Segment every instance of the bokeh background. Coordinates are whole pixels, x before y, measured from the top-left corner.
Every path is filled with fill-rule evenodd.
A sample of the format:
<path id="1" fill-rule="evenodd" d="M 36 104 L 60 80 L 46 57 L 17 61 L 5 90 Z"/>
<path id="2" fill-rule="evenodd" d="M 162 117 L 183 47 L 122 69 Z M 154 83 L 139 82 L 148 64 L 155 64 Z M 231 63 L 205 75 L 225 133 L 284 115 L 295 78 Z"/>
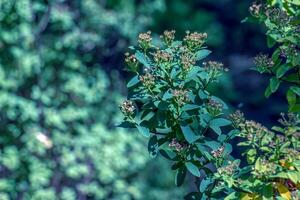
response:
<path id="1" fill-rule="evenodd" d="M 256 120 L 268 126 L 272 125 L 278 117 L 278 113 L 285 109 L 282 105 L 284 98 L 280 92 L 266 100 L 263 94 L 268 81 L 252 69 L 252 58 L 259 52 L 268 53 L 263 27 L 252 23 L 240 23 L 248 14 L 249 0 L 171 0 L 4 0 L 0 0 L 0 158 L 0 200 L 52 200 L 56 199 L 67 200 L 107 200 L 142 200 L 181 199 L 190 188 L 188 184 L 180 188 L 175 187 L 172 173 L 168 162 L 159 158 L 150 158 L 147 152 L 145 139 L 132 130 L 118 129 L 115 125 L 122 120 L 117 106 L 127 93 L 124 84 L 129 75 L 124 70 L 123 59 L 129 45 L 135 44 L 138 33 L 151 30 L 155 38 L 166 29 L 173 29 L 177 31 L 177 36 L 182 37 L 186 30 L 209 33 L 207 46 L 214 52 L 209 59 L 223 62 L 231 71 L 221 80 L 221 85 L 210 88 L 219 96 L 229 103 L 233 109 L 240 109 L 246 113 L 247 118 Z"/>

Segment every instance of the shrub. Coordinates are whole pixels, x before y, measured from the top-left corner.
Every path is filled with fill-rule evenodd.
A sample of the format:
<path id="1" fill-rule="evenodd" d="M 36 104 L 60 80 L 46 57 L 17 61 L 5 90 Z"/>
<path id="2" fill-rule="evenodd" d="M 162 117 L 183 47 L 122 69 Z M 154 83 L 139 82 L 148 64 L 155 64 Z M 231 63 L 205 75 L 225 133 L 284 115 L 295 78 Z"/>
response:
<path id="1" fill-rule="evenodd" d="M 266 23 L 268 30 L 268 42 L 270 46 L 277 45 L 271 58 L 262 54 L 255 58 L 258 72 L 271 74 L 270 84 L 266 91 L 266 97 L 275 92 L 281 83 L 286 83 L 288 87 L 287 97 L 291 114 L 282 115 L 279 126 L 275 126 L 270 130 L 257 122 L 245 119 L 243 113 L 238 111 L 229 115 L 225 112 L 227 106 L 222 100 L 212 95 L 208 90 L 208 86 L 217 81 L 219 76 L 227 70 L 222 64 L 214 61 L 203 62 L 200 66 L 198 62 L 210 54 L 204 45 L 207 35 L 187 32 L 186 36 L 180 41 L 175 40 L 174 31 L 165 31 L 161 37 L 161 41 L 155 45 L 152 41 L 151 32 L 140 34 L 137 47 L 131 47 L 133 54 L 127 54 L 126 60 L 127 70 L 134 74 L 127 84 L 129 90 L 128 99 L 120 106 L 125 118 L 121 126 L 131 128 L 136 127 L 144 136 L 149 137 L 148 149 L 151 156 L 161 155 L 173 161 L 172 169 L 176 171 L 175 183 L 179 187 L 184 181 L 187 171 L 194 177 L 197 190 L 187 195 L 185 199 L 296 199 L 300 198 L 300 141 L 299 135 L 300 125 L 299 102 L 299 29 L 298 18 L 299 14 L 298 3 L 292 2 L 283 2 L 279 8 L 272 4 L 260 5 L 254 4 L 250 9 L 253 16 Z M 241 140 L 238 145 L 244 147 L 241 156 L 247 161 L 242 163 L 231 155 L 232 147 L 229 140 L 238 136 Z"/>
<path id="2" fill-rule="evenodd" d="M 268 54 L 259 54 L 254 60 L 257 71 L 263 74 L 267 74 L 271 76 L 269 84 L 265 92 L 265 96 L 268 97 L 278 89 L 281 84 L 286 84 L 289 88 L 286 93 L 290 112 L 300 112 L 300 70 L 299 66 L 300 60 L 299 48 L 300 38 L 299 19 L 300 11 L 299 7 L 300 5 L 298 1 L 279 1 L 278 5 L 274 1 L 269 1 L 265 4 L 253 4 L 250 8 L 251 17 L 245 20 L 258 22 L 264 24 L 267 29 L 266 33 L 268 46 L 273 49 L 270 57 Z"/>
<path id="3" fill-rule="evenodd" d="M 144 136 L 149 137 L 148 149 L 152 157 L 159 154 L 173 161 L 172 169 L 176 171 L 175 185 L 180 186 L 184 181 L 187 171 L 196 177 L 196 184 L 200 192 L 211 193 L 210 185 L 216 184 L 213 180 L 209 178 L 214 176 L 215 169 L 228 164 L 236 164 L 230 155 L 232 148 L 228 142 L 236 133 L 235 129 L 226 134 L 227 130 L 223 128 L 231 124 L 231 121 L 223 117 L 224 110 L 227 110 L 227 105 L 220 99 L 210 93 L 206 88 L 211 84 L 217 81 L 219 76 L 227 70 L 221 63 L 214 61 L 203 62 L 201 66 L 195 64 L 199 61 L 202 60 L 211 53 L 205 46 L 207 35 L 195 32 L 193 33 L 188 32 L 182 41 L 176 41 L 174 31 L 165 31 L 162 37 L 163 44 L 153 45 L 150 31 L 139 35 L 138 47 L 131 47 L 135 53 L 127 55 L 126 59 L 127 69 L 135 74 L 128 83 L 129 93 L 128 99 L 120 106 L 126 120 L 120 125 L 124 127 L 136 127 Z M 201 193 L 192 193 L 188 196 L 198 195 Z M 205 178 L 200 182 L 200 176 Z"/>

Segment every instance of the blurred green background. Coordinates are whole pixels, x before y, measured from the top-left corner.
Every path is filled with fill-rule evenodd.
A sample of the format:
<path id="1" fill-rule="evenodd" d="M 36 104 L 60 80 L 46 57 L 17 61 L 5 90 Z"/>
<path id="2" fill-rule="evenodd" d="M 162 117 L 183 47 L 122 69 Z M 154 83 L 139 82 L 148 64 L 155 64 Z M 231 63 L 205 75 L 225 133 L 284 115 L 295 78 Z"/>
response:
<path id="1" fill-rule="evenodd" d="M 176 29 L 178 37 L 183 36 L 186 30 L 207 32 L 209 36 L 208 45 L 215 53 L 209 58 L 221 61 L 232 71 L 223 78 L 221 86 L 210 88 L 231 104 L 233 108 L 238 108 L 245 112 L 249 118 L 268 124 L 278 117 L 275 113 L 284 109 L 281 105 L 284 96 L 280 93 L 267 102 L 262 95 L 267 82 L 255 72 L 250 70 L 252 66 L 252 57 L 260 51 L 267 52 L 263 28 L 253 24 L 244 24 L 240 21 L 247 16 L 251 0 L 206 0 L 196 1 L 172 0 L 15 0 L 0 0 L 0 121 L 1 125 L 0 148 L 0 200 L 18 199 L 49 200 L 55 199 L 70 200 L 77 199 L 81 200 L 94 199 L 139 200 L 182 199 L 191 186 L 175 188 L 172 173 L 168 162 L 158 158 L 152 159 L 147 152 L 145 139 L 133 131 L 119 129 L 114 126 L 122 119 L 117 106 L 126 93 L 124 83 L 128 75 L 123 70 L 124 54 L 130 44 L 135 44 L 138 33 L 150 30 L 158 35 L 166 29 Z"/>

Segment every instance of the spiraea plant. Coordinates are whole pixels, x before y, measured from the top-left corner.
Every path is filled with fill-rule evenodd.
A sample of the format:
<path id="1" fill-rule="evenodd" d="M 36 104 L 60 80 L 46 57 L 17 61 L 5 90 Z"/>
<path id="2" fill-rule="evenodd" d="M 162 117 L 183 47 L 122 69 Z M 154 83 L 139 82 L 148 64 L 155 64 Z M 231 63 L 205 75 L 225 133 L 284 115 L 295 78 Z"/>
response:
<path id="1" fill-rule="evenodd" d="M 266 92 L 266 97 L 276 91 L 281 83 L 287 83 L 287 96 L 290 114 L 282 114 L 282 118 L 278 121 L 279 125 L 270 129 L 252 120 L 247 120 L 242 112 L 238 111 L 227 116 L 226 112 L 227 106 L 223 101 L 209 92 L 208 86 L 217 82 L 219 77 L 228 70 L 222 64 L 215 61 L 202 61 L 211 53 L 205 46 L 206 34 L 188 32 L 182 41 L 175 40 L 175 31 L 165 31 L 159 43 L 154 45 L 150 32 L 139 34 L 138 47 L 130 47 L 132 53 L 127 53 L 125 59 L 127 70 L 133 74 L 127 85 L 129 91 L 128 98 L 120 107 L 125 117 L 121 127 L 136 128 L 145 136 L 149 138 L 148 149 L 151 156 L 160 155 L 169 159 L 173 162 L 172 169 L 176 170 L 175 185 L 182 185 L 188 171 L 196 185 L 195 191 L 187 195 L 184 199 L 239 199 L 250 200 L 271 199 L 291 200 L 300 198 L 300 150 L 299 75 L 298 36 L 299 26 L 295 20 L 298 15 L 294 4 L 284 2 L 282 8 L 272 7 L 272 4 L 255 4 L 250 8 L 251 14 L 260 21 L 264 21 L 269 29 L 267 33 L 270 46 L 274 46 L 275 51 L 271 57 L 261 54 L 255 58 L 255 63 L 259 72 L 268 73 L 272 76 Z M 243 161 L 233 158 L 231 154 L 232 148 L 230 141 L 234 137 L 241 138 L 238 144 L 242 149 L 242 153 L 236 152 Z M 275 33 L 279 34 L 282 38 L 272 37 Z M 285 29 L 280 23 L 287 23 Z M 292 47 L 294 53 L 287 53 Z"/>
<path id="2" fill-rule="evenodd" d="M 272 93 L 276 92 L 280 85 L 285 85 L 288 103 L 288 109 L 290 113 L 282 115 L 278 125 L 269 129 L 258 123 L 250 120 L 246 120 L 243 114 L 239 111 L 230 115 L 233 125 L 238 132 L 236 135 L 243 140 L 238 145 L 243 147 L 245 151 L 242 154 L 247 162 L 239 168 L 236 168 L 233 177 L 233 184 L 224 179 L 225 187 L 233 189 L 229 196 L 225 199 L 286 199 L 284 200 L 300 199 L 300 140 L 299 136 L 300 124 L 300 109 L 299 105 L 300 95 L 300 63 L 299 46 L 300 41 L 299 34 L 299 1 L 268 1 L 264 3 L 255 3 L 249 8 L 253 19 L 265 25 L 267 29 L 266 35 L 269 47 L 273 50 L 272 55 L 260 54 L 253 59 L 258 72 L 270 75 L 270 83 L 265 92 L 265 96 L 269 97 Z"/>
<path id="3" fill-rule="evenodd" d="M 207 33 L 187 32 L 182 41 L 175 40 L 175 31 L 164 31 L 160 41 L 156 46 L 152 41 L 151 32 L 139 34 L 137 47 L 130 47 L 133 53 L 127 53 L 125 60 L 127 68 L 133 75 L 127 85 L 129 91 L 128 98 L 120 107 L 125 117 L 122 127 L 136 127 L 144 136 L 149 137 L 148 150 L 152 156 L 161 155 L 173 161 L 172 169 L 176 171 L 175 184 L 180 187 L 183 183 L 188 171 L 196 184 L 197 191 L 191 193 L 185 197 L 191 199 L 211 196 L 214 188 L 218 181 L 214 174 L 215 172 L 224 173 L 229 173 L 228 166 L 232 165 L 237 166 L 238 162 L 233 160 L 230 154 L 232 147 L 228 142 L 236 131 L 230 131 L 231 121 L 223 117 L 227 106 L 222 100 L 210 93 L 207 88 L 211 84 L 217 82 L 219 77 L 227 70 L 221 63 L 214 61 L 203 61 L 211 52 L 205 46 Z"/>
<path id="4" fill-rule="evenodd" d="M 255 3 L 250 8 L 251 18 L 256 21 L 265 25 L 267 29 L 266 33 L 268 46 L 273 49 L 271 55 L 260 53 L 255 59 L 256 68 L 260 73 L 269 74 L 270 76 L 270 82 L 265 92 L 265 96 L 269 97 L 273 93 L 278 89 L 280 85 L 287 85 L 289 88 L 286 93 L 288 103 L 290 112 L 300 112 L 300 51 L 299 53 L 300 45 L 300 25 L 299 21 L 300 17 L 300 2 L 296 0 L 287 0 L 273 1 L 274 0 L 263 3 Z"/>
<path id="5" fill-rule="evenodd" d="M 274 126 L 271 130 L 256 122 L 250 120 L 246 120 L 241 112 L 238 111 L 230 115 L 230 117 L 234 126 L 238 132 L 237 136 L 243 139 L 238 145 L 243 147 L 245 151 L 241 154 L 247 162 L 239 168 L 236 168 L 232 177 L 233 181 L 228 182 L 228 178 L 223 176 L 224 181 L 222 186 L 233 191 L 226 199 L 279 199 L 286 200 L 299 199 L 300 195 L 299 191 L 300 185 L 300 131 L 300 119 L 299 114 L 291 113 L 286 115 L 282 113 L 282 117 L 279 121 L 279 126 Z"/>

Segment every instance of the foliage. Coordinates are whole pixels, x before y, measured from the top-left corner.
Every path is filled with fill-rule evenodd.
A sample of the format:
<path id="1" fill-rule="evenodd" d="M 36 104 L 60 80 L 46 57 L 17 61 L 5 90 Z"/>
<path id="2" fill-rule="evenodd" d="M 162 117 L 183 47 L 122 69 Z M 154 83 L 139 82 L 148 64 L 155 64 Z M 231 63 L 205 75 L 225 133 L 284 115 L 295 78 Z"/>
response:
<path id="1" fill-rule="evenodd" d="M 222 117 L 224 110 L 228 108 L 223 101 L 211 94 L 207 89 L 208 85 L 217 82 L 219 76 L 226 70 L 221 63 L 213 61 L 204 62 L 199 66 L 197 62 L 207 57 L 211 52 L 204 46 L 207 36 L 205 33 L 187 33 L 182 41 L 175 41 L 175 31 L 165 31 L 163 36 L 161 36 L 163 42 L 157 45 L 152 44 L 151 32 L 139 34 L 138 47 L 131 47 L 135 54 L 128 54 L 125 60 L 127 64 L 127 69 L 135 74 L 128 83 L 129 93 L 128 99 L 121 105 L 121 109 L 125 116 L 125 121 L 119 126 L 128 127 L 136 127 L 144 136 L 149 137 L 148 149 L 152 157 L 159 154 L 173 161 L 172 169 L 176 171 L 175 183 L 178 187 L 183 183 L 188 170 L 196 179 L 196 184 L 200 191 L 209 195 L 216 181 L 210 179 L 200 182 L 200 176 L 205 177 L 212 177 L 216 168 L 226 165 L 231 162 L 229 154 L 232 148 L 228 141 L 236 132 L 232 131 L 228 134 L 223 134 L 228 131 L 223 128 L 231 124 L 229 120 Z M 193 192 L 190 196 L 194 196 Z"/>
<path id="2" fill-rule="evenodd" d="M 129 91 L 128 99 L 120 106 L 126 120 L 120 126 L 127 127 L 136 127 L 144 136 L 149 137 L 148 149 L 151 156 L 161 155 L 173 161 L 172 169 L 176 171 L 175 184 L 179 186 L 184 182 L 187 171 L 194 177 L 197 190 L 187 195 L 186 199 L 275 199 L 298 199 L 300 195 L 299 189 L 300 185 L 300 139 L 299 135 L 300 127 L 300 116 L 298 108 L 299 71 L 299 31 L 298 18 L 299 12 L 297 2 L 283 2 L 282 8 L 275 8 L 270 5 L 254 5 L 249 9 L 255 17 L 265 20 L 268 30 L 267 34 L 269 43 L 276 46 L 271 59 L 264 55 L 259 55 L 255 60 L 259 72 L 273 75 L 265 95 L 268 96 L 277 90 L 281 82 L 287 82 L 289 87 L 287 93 L 290 113 L 286 115 L 282 114 L 279 126 L 275 126 L 270 130 L 257 122 L 246 120 L 240 110 L 224 118 L 224 110 L 227 105 L 207 90 L 207 86 L 216 81 L 225 69 L 222 64 L 213 61 L 203 62 L 201 66 L 196 63 L 210 54 L 204 45 L 206 34 L 192 33 L 188 32 L 182 41 L 176 41 L 174 31 L 164 31 L 161 43 L 153 44 L 150 32 L 139 35 L 138 47 L 131 47 L 135 54 L 127 54 L 126 61 L 127 69 L 135 74 L 127 84 Z M 229 140 L 237 136 L 242 140 L 237 144 L 243 147 L 242 157 L 246 159 L 247 163 L 242 163 L 230 155 L 232 148 Z M 228 125 L 232 125 L 233 130 L 228 131 Z"/>
<path id="3" fill-rule="evenodd" d="M 278 6 L 275 1 L 271 1 L 264 4 L 254 4 L 249 8 L 253 18 L 265 24 L 267 30 L 266 34 L 269 47 L 273 47 L 272 58 L 264 54 L 259 54 L 254 60 L 257 72 L 271 74 L 270 83 L 266 90 L 265 95 L 267 97 L 276 92 L 280 85 L 284 83 L 288 86 L 287 95 L 289 106 L 289 111 L 294 112 L 287 115 L 282 114 L 282 119 L 279 120 L 279 126 L 272 127 L 272 131 L 258 123 L 253 121 L 245 120 L 242 113 L 238 112 L 231 115 L 234 126 L 239 130 L 238 136 L 244 139 L 238 145 L 243 146 L 245 150 L 244 154 L 247 160 L 247 165 L 237 170 L 236 180 L 238 185 L 238 190 L 231 194 L 228 199 L 242 198 L 249 199 L 272 199 L 275 197 L 278 199 L 298 199 L 300 196 L 299 185 L 300 187 L 300 153 L 299 132 L 300 128 L 299 101 L 297 90 L 300 89 L 300 77 L 299 52 L 298 48 L 300 39 L 299 36 L 299 25 L 297 21 L 299 18 L 299 3 L 296 1 L 281 1 Z"/>
<path id="4" fill-rule="evenodd" d="M 0 150 L 0 199 L 134 199 L 147 199 L 144 191 L 158 192 L 155 188 L 144 183 L 136 173 L 145 168 L 148 160 L 145 156 L 142 148 L 143 142 L 138 136 L 129 136 L 121 130 L 113 128 L 116 121 L 119 117 L 116 106 L 120 96 L 115 87 L 118 83 L 116 78 L 111 80 L 98 64 L 109 52 L 103 50 L 109 46 L 114 49 L 114 53 L 122 50 L 122 45 L 132 38 L 135 34 L 149 24 L 150 20 L 147 14 L 143 15 L 137 14 L 145 1 L 135 6 L 133 2 L 119 8 L 107 9 L 103 2 L 94 0 L 76 1 L 61 1 L 19 0 L 0 0 L 0 56 L 0 120 L 1 125 Z M 118 39 L 116 45 L 111 45 L 114 38 Z M 134 11 L 128 15 L 128 9 Z M 156 9 L 147 11 L 151 13 Z"/>
<path id="5" fill-rule="evenodd" d="M 254 4 L 249 8 L 253 18 L 266 26 L 267 30 L 266 34 L 269 48 L 273 47 L 271 56 L 264 54 L 259 54 L 255 59 L 256 68 L 259 72 L 271 75 L 270 82 L 265 92 L 265 96 L 269 97 L 273 93 L 278 90 L 281 84 L 285 83 L 289 88 L 286 93 L 290 112 L 300 112 L 300 52 L 299 54 L 300 36 L 299 22 L 300 12 L 300 5 L 299 1 L 283 1 L 276 4 L 276 1 L 271 1 L 266 4 Z"/>
<path id="6" fill-rule="evenodd" d="M 277 196 L 277 198 L 292 199 L 292 194 L 296 200 L 299 194 L 300 172 L 300 153 L 299 155 L 300 141 L 299 133 L 300 127 L 300 119 L 299 115 L 291 113 L 286 116 L 283 113 L 280 121 L 280 126 L 274 126 L 271 131 L 257 122 L 246 120 L 240 112 L 231 115 L 231 116 L 236 128 L 241 131 L 237 135 L 243 139 L 238 145 L 244 147 L 244 151 L 243 155 L 246 157 L 247 165 L 236 170 L 235 182 L 237 190 L 227 199 L 235 199 L 236 197 L 250 199 L 273 199 L 273 196 Z"/>

